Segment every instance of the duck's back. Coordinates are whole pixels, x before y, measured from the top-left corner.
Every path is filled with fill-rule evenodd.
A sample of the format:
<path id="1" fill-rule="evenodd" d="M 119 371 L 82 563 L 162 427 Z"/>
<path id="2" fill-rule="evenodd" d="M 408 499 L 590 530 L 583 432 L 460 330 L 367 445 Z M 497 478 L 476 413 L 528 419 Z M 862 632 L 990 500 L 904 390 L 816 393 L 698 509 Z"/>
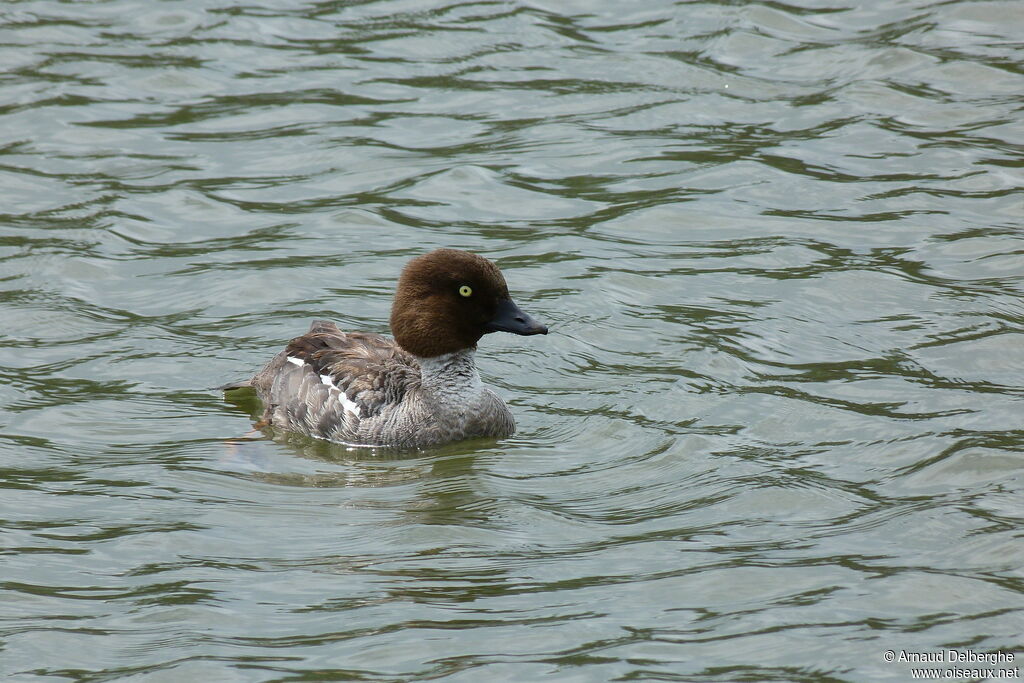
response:
<path id="1" fill-rule="evenodd" d="M 294 339 L 258 373 L 250 381 L 265 406 L 264 420 L 274 426 L 330 440 L 356 444 L 419 445 L 394 442 L 403 435 L 402 424 L 415 421 L 421 400 L 419 367 L 415 358 L 386 337 L 368 333 L 344 333 L 332 322 L 314 321 L 307 333 Z M 429 440 L 429 434 L 421 434 Z"/>

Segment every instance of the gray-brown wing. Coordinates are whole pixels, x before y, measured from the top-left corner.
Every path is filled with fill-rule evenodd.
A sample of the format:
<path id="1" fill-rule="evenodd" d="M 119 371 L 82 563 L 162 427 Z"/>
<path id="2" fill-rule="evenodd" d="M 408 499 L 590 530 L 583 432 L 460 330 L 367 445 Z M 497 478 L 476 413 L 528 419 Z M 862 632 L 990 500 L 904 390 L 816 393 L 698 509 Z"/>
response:
<path id="1" fill-rule="evenodd" d="M 354 332 L 348 333 L 342 332 L 331 322 L 315 321 L 307 334 L 291 340 L 286 348 L 286 357 L 296 359 L 309 366 L 325 385 L 337 388 L 349 403 L 354 404 L 359 419 L 375 417 L 389 406 L 401 403 L 407 392 L 419 386 L 420 370 L 413 357 L 388 338 L 375 334 Z"/>

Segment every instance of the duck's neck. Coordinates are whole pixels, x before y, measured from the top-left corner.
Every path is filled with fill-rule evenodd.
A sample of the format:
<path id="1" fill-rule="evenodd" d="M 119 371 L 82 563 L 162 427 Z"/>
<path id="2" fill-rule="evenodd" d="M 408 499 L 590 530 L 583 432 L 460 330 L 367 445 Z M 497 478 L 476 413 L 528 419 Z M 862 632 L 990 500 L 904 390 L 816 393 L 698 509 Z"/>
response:
<path id="1" fill-rule="evenodd" d="M 421 385 L 440 402 L 453 407 L 470 405 L 478 399 L 484 388 L 475 364 L 475 348 L 467 348 L 459 351 L 430 358 L 417 357 L 421 370 Z"/>

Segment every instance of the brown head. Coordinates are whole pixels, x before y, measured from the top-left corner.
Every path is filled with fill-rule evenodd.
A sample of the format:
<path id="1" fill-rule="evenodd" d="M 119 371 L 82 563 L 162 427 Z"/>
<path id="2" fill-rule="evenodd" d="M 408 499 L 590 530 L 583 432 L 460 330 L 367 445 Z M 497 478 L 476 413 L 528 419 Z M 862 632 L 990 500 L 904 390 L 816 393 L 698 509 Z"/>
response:
<path id="1" fill-rule="evenodd" d="M 439 249 L 414 259 L 407 264 L 400 277 L 390 319 L 392 331 L 399 345 L 416 356 L 432 357 L 473 347 L 486 332 L 505 331 L 522 335 L 547 334 L 547 328 L 534 320 L 512 301 L 503 275 L 494 263 L 476 254 L 450 249 Z"/>

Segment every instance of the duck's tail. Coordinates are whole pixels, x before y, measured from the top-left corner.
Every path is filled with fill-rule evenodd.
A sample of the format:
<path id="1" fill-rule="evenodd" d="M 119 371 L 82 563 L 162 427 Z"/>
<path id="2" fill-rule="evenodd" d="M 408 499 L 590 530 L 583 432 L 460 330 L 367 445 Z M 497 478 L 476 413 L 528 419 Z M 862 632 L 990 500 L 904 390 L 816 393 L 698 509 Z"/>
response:
<path id="1" fill-rule="evenodd" d="M 228 383 L 214 388 L 219 391 L 228 391 L 252 387 L 252 378 L 246 380 Z"/>

